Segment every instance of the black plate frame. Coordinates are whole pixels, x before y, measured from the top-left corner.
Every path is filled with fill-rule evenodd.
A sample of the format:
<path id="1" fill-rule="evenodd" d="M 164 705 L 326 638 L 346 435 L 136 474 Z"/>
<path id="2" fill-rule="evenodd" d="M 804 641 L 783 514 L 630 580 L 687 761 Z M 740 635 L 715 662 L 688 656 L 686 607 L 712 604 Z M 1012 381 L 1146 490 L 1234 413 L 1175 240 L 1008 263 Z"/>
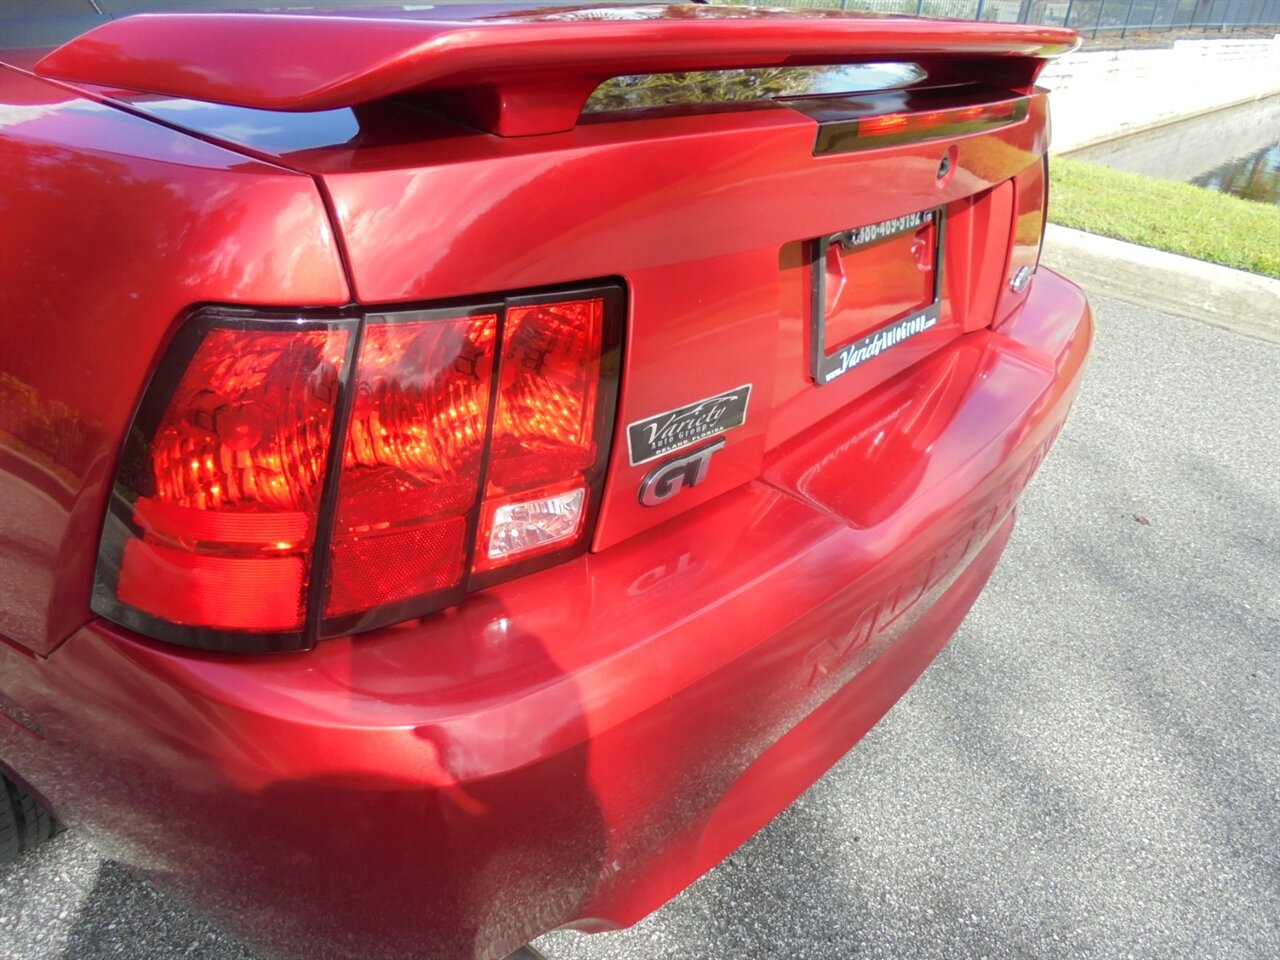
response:
<path id="1" fill-rule="evenodd" d="M 945 209 L 939 206 L 888 220 L 827 234 L 812 241 L 811 281 L 810 375 L 817 387 L 826 385 L 908 338 L 935 326 L 940 321 L 944 274 L 944 260 L 946 225 Z M 928 220 L 915 218 L 933 218 L 935 225 L 934 284 L 932 301 L 924 307 L 890 319 L 863 336 L 827 352 L 826 345 L 826 258 L 831 245 L 867 247 L 917 229 Z M 905 224 L 866 241 L 858 240 L 859 232 L 881 227 L 899 220 Z"/>

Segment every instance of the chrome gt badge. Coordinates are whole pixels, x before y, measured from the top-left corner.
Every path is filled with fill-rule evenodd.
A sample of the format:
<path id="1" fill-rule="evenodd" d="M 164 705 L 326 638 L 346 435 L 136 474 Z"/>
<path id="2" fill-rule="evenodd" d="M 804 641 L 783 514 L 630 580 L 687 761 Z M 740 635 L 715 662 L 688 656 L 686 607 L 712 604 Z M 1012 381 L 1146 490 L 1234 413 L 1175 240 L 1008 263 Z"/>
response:
<path id="1" fill-rule="evenodd" d="M 725 447 L 726 441 L 722 438 L 689 453 L 659 465 L 646 476 L 639 489 L 639 499 L 642 505 L 649 507 L 657 506 L 669 499 L 687 486 L 695 486 L 705 480 L 712 455 Z"/>

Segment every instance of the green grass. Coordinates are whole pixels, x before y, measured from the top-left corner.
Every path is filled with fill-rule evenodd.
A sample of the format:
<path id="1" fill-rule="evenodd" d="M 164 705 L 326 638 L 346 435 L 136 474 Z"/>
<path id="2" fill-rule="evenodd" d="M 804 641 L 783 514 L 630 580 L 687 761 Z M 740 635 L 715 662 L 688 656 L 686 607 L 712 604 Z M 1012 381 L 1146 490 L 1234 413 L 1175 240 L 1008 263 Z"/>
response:
<path id="1" fill-rule="evenodd" d="M 1050 220 L 1061 225 L 1280 279 L 1280 206 L 1242 199 L 1184 183 L 1160 180 L 1059 157 L 1051 158 Z"/>

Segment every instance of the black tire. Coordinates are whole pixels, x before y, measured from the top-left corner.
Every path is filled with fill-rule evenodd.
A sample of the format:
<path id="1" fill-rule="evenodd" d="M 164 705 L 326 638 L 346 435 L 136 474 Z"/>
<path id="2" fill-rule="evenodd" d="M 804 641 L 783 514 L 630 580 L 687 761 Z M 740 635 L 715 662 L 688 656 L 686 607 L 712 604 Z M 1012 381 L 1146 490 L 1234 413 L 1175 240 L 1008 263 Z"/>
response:
<path id="1" fill-rule="evenodd" d="M 61 832 L 62 828 L 58 821 L 32 797 L 6 776 L 0 773 L 0 863 L 12 861 L 36 844 Z"/>

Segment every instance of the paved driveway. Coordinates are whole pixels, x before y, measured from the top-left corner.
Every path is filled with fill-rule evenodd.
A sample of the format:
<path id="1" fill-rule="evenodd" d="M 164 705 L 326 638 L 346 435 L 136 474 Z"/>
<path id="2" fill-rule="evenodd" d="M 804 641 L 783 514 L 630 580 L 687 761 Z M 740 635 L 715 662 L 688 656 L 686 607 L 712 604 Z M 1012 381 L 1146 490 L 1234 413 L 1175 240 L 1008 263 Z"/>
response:
<path id="1" fill-rule="evenodd" d="M 864 742 L 761 834 L 701 882 L 630 931 L 590 938 L 560 933 L 537 943 L 550 960 L 644 958 L 1280 957 L 1280 346 L 1099 298 L 1099 337 L 1089 377 L 1072 419 L 1024 501 L 1020 524 L 993 580 L 949 648 Z M 79 960 L 190 955 L 220 960 L 254 955 L 67 836 L 21 866 L 0 870 L 0 957 Z"/>

